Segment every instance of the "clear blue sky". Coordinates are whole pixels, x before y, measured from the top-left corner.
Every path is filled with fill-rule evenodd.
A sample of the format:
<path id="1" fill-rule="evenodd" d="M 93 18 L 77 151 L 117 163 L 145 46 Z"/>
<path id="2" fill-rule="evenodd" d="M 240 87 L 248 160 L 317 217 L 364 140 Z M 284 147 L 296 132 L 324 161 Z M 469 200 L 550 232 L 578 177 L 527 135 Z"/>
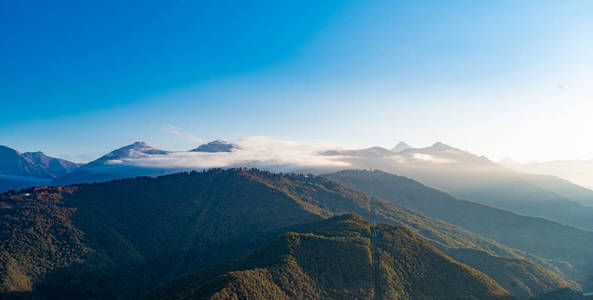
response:
<path id="1" fill-rule="evenodd" d="M 521 160 L 539 159 L 586 158 L 593 156 L 593 143 L 589 137 L 593 124 L 593 1 L 123 1 L 0 1 L 0 143 L 22 151 L 42 150 L 49 154 L 83 162 L 136 139 L 176 151 L 194 146 L 201 139 L 237 139 L 249 136 L 270 136 L 281 139 L 338 144 L 347 147 L 392 146 L 400 139 L 421 147 L 437 140 L 497 159 L 505 156 Z"/>

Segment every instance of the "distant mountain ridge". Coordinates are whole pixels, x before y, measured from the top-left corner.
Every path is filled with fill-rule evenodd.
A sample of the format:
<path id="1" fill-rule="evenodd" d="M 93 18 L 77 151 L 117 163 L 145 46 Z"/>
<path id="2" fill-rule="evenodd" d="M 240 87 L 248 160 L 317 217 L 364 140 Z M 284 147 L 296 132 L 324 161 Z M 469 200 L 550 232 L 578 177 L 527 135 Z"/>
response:
<path id="1" fill-rule="evenodd" d="M 43 152 L 40 151 L 36 152 L 28 152 L 21 154 L 28 158 L 42 168 L 47 172 L 54 178 L 62 176 L 67 174 L 75 170 L 81 166 L 81 164 L 68 161 L 63 159 L 55 158 L 46 156 Z"/>
<path id="2" fill-rule="evenodd" d="M 29 152 L 21 153 L 11 148 L 0 145 L 0 192 L 17 188 L 23 188 L 47 184 L 51 179 L 63 176 L 77 169 L 81 165 L 65 160 L 47 156 L 40 151 L 36 152 Z"/>
<path id="3" fill-rule="evenodd" d="M 406 143 L 402 141 L 400 141 L 397 145 L 390 150 L 394 152 L 399 152 L 412 148 L 411 146 Z"/>
<path id="4" fill-rule="evenodd" d="M 116 179 L 131 178 L 138 176 L 156 176 L 170 174 L 182 171 L 187 171 L 196 168 L 170 167 L 151 167 L 134 164 L 137 162 L 157 156 L 165 157 L 176 152 L 158 149 L 151 146 L 143 142 L 138 141 L 131 144 L 114 150 L 93 161 L 92 161 L 73 172 L 64 176 L 56 178 L 50 183 L 53 185 L 62 185 L 82 183 L 90 183 L 103 182 Z M 238 145 L 221 140 L 216 140 L 208 143 L 204 144 L 188 152 L 205 152 L 209 153 L 228 152 L 239 149 Z"/>
<path id="5" fill-rule="evenodd" d="M 7 175 L 22 176 L 26 176 L 42 178 L 50 178 L 53 176 L 51 174 L 40 166 L 35 163 L 29 158 L 15 150 L 5 146 L 0 146 L 0 173 Z"/>
<path id="6" fill-rule="evenodd" d="M 409 148 L 398 153 L 379 147 L 356 150 L 332 150 L 324 152 L 323 155 L 338 158 L 350 164 L 352 169 L 376 169 L 399 174 L 419 181 L 426 185 L 448 192 L 460 198 L 510 210 L 522 214 L 541 217 L 593 231 L 593 208 L 583 205 L 593 202 L 593 192 L 556 177 L 527 174 L 506 168 L 495 163 L 486 158 L 438 142 L 431 146 L 423 148 Z"/>
<path id="7" fill-rule="evenodd" d="M 207 152 L 211 153 L 224 152 L 231 152 L 231 151 L 239 148 L 239 146 L 233 143 L 218 139 L 219 140 L 212 141 L 205 144 L 200 145 L 200 146 L 189 151 L 192 152 Z"/>
<path id="8" fill-rule="evenodd" d="M 11 148 L 0 145 L 0 174 L 19 176 L 27 176 L 41 178 L 55 178 L 66 174 L 78 168 L 80 164 L 75 163 L 62 159 L 46 156 L 42 151 L 21 153 Z"/>
<path id="9" fill-rule="evenodd" d="M 541 175 L 557 176 L 584 187 L 588 189 L 590 194 L 593 189 L 593 167 L 593 159 L 585 160 L 567 160 L 543 162 L 518 163 L 508 159 L 504 159 L 499 163 L 505 166 L 522 172 Z M 590 195 L 580 195 L 580 199 L 587 201 L 586 205 L 593 206 L 593 202 Z M 579 195 L 574 196 L 579 197 Z"/>
<path id="10" fill-rule="evenodd" d="M 381 147 L 353 150 L 325 150 L 315 154 L 327 161 L 337 161 L 342 163 L 335 166 L 331 164 L 299 168 L 293 168 L 287 170 L 319 174 L 333 172 L 346 168 L 367 169 L 378 169 L 394 172 L 417 180 L 427 185 L 441 189 L 458 197 L 527 215 L 542 217 L 555 221 L 593 231 L 593 207 L 585 207 L 581 204 L 593 205 L 593 192 L 564 180 L 554 177 L 528 174 L 519 172 L 500 166 L 486 158 L 438 142 L 429 147 L 413 148 L 401 141 L 398 153 Z M 191 167 L 184 167 L 184 158 L 188 161 L 203 159 L 206 166 L 211 165 L 208 160 L 213 159 L 214 163 L 226 167 L 260 166 L 277 172 L 284 171 L 283 153 L 259 157 L 254 161 L 249 160 L 249 155 L 257 155 L 256 151 L 242 152 L 238 145 L 220 140 L 216 140 L 199 146 L 192 151 L 205 155 L 186 155 L 194 152 L 173 152 L 154 148 L 141 141 L 115 150 L 81 167 L 64 166 L 63 162 L 53 163 L 66 171 L 50 173 L 49 169 L 32 162 L 35 155 L 26 157 L 13 151 L 6 155 L 12 157 L 12 169 L 18 170 L 18 174 L 34 174 L 36 178 L 44 178 L 43 184 L 61 185 L 81 183 L 103 182 L 110 180 L 140 176 L 157 176 L 195 169 Z M 29 181 L 24 178 L 19 182 L 11 178 L 0 179 L 0 189 L 4 190 L 39 185 L 39 180 Z M 168 167 L 167 161 L 174 161 L 180 157 L 181 162 Z M 220 158 L 209 157 L 209 153 L 220 153 Z M 272 161 L 266 162 L 267 156 Z M 240 159 L 234 160 L 235 155 Z M 298 157 L 302 161 L 308 161 Z"/>
<path id="11" fill-rule="evenodd" d="M 151 168 L 133 165 L 129 165 L 128 162 L 144 158 L 148 158 L 154 155 L 159 155 L 163 156 L 172 153 L 168 151 L 154 148 L 143 142 L 138 141 L 126 146 L 121 147 L 106 154 L 97 159 L 86 164 L 74 171 L 58 178 L 54 178 L 51 182 L 52 185 L 64 185 L 82 183 L 88 183 L 103 182 L 111 180 L 141 176 L 152 176 L 163 175 L 175 172 L 175 170 L 165 170 L 157 168 Z"/>
<path id="12" fill-rule="evenodd" d="M 89 162 L 86 166 L 96 166 L 107 165 L 112 163 L 115 164 L 124 160 L 129 159 L 137 159 L 151 155 L 165 155 L 171 152 L 167 151 L 153 148 L 145 143 L 137 141 L 132 144 L 122 147 L 112 151 L 93 161 Z"/>

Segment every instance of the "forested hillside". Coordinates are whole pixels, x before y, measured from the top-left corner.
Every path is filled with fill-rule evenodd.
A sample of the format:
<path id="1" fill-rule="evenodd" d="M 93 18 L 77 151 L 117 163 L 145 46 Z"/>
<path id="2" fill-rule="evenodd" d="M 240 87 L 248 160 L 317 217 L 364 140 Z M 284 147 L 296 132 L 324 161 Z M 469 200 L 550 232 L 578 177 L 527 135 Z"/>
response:
<path id="1" fill-rule="evenodd" d="M 516 276 L 519 288 L 508 289 L 509 282 L 497 283 L 515 295 L 542 296 L 556 290 L 570 288 L 568 283 L 548 271 L 522 259 L 526 258 L 554 269 L 558 264 L 508 247 L 455 226 L 423 216 L 418 213 L 316 176 L 282 175 L 254 170 L 231 169 L 176 174 L 162 177 L 127 179 L 98 184 L 85 184 L 66 187 L 45 187 L 7 193 L 0 196 L 0 290 L 4 297 L 24 296 L 50 299 L 109 298 L 133 299 L 143 295 L 155 286 L 215 264 L 247 255 L 284 234 L 335 215 L 356 213 L 368 219 L 372 211 L 375 221 L 404 226 L 445 253 L 454 254 L 458 261 L 469 264 L 492 278 L 512 271 Z M 485 256 L 476 263 L 459 251 L 463 249 L 483 250 Z M 498 256 L 520 259 L 526 268 L 518 268 Z M 548 281 L 531 281 L 527 279 L 544 274 Z"/>
<path id="2" fill-rule="evenodd" d="M 586 284 L 589 277 L 593 274 L 591 253 L 593 253 L 593 232 L 561 224 L 541 218 L 525 216 L 513 213 L 509 211 L 455 198 L 441 191 L 427 187 L 416 181 L 408 178 L 376 170 L 346 170 L 336 173 L 324 175 L 328 179 L 386 200 L 392 203 L 404 206 L 415 210 L 424 215 L 453 224 L 516 249 L 520 249 L 544 258 L 569 262 L 573 268 L 564 268 L 565 275 Z"/>
<path id="3" fill-rule="evenodd" d="M 510 295 L 495 282 L 480 272 L 454 261 L 404 228 L 385 225 L 374 227 L 357 215 L 343 215 L 316 223 L 303 232 L 292 232 L 284 235 L 246 258 L 209 268 L 163 286 L 150 295 L 147 299 L 190 299 L 194 298 L 215 299 L 498 299 L 512 299 Z"/>

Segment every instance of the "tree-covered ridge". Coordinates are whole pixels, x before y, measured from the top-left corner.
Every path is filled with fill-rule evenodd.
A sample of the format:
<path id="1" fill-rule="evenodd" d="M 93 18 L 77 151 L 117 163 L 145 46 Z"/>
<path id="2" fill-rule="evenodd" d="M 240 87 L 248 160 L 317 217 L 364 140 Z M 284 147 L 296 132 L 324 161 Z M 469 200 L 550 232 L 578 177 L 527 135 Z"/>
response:
<path id="1" fill-rule="evenodd" d="M 402 227 L 393 227 L 385 224 L 372 229 L 369 223 L 357 215 L 342 215 L 325 220 L 307 228 L 306 232 L 294 232 L 288 233 L 244 259 L 228 263 L 190 275 L 161 287 L 147 298 L 152 299 L 512 299 L 510 295 L 490 278 L 475 270 L 456 262 L 418 238 L 414 234 Z M 376 245 L 372 244 L 371 231 L 378 231 Z M 380 257 L 372 257 L 378 253 Z"/>
<path id="2" fill-rule="evenodd" d="M 248 173 L 257 180 L 263 181 L 272 187 L 292 195 L 299 195 L 303 201 L 322 207 L 325 215 L 353 213 L 369 217 L 371 198 L 375 204 L 375 217 L 377 222 L 383 222 L 394 225 L 404 225 L 430 243 L 446 253 L 453 253 L 460 249 L 472 249 L 485 252 L 490 256 L 485 264 L 496 264 L 501 268 L 509 267 L 504 260 L 499 259 L 499 256 L 532 261 L 555 271 L 560 274 L 572 274 L 574 268 L 566 262 L 544 259 L 524 251 L 516 250 L 453 225 L 427 217 L 405 207 L 377 198 L 373 198 L 362 192 L 347 187 L 323 177 L 307 176 L 295 174 L 287 174 L 280 176 L 266 172 Z M 550 273 L 546 270 L 551 281 L 556 282 L 558 286 L 567 287 L 572 286 L 561 278 Z M 527 274 L 533 272 L 539 273 L 535 264 L 529 263 L 530 267 L 522 270 Z M 462 257 L 457 257 L 459 261 L 464 262 Z M 319 199 L 324 199 L 320 204 Z"/>
<path id="3" fill-rule="evenodd" d="M 30 193 L 24 193 L 0 198 L 0 209 L 2 213 L 0 220 L 0 277 L 1 281 L 0 292 L 13 291 L 24 291 L 31 290 L 35 281 L 39 279 L 39 276 L 53 270 L 82 262 L 92 250 L 83 243 L 83 233 L 72 224 L 72 215 L 76 212 L 75 208 L 65 206 L 61 198 L 62 188 L 36 188 Z"/>
<path id="4" fill-rule="evenodd" d="M 155 178 L 148 177 L 120 180 L 98 184 L 84 184 L 61 188 L 57 187 L 32 189 L 0 195 L 1 248 L 3 268 L 0 272 L 0 282 L 5 295 L 37 296 L 46 299 L 112 298 L 131 299 L 137 298 L 155 286 L 203 268 L 247 255 L 287 232 L 302 232 L 303 225 L 315 223 L 325 218 L 346 213 L 355 213 L 368 218 L 371 199 L 375 205 L 376 221 L 406 226 L 413 232 L 446 253 L 468 248 L 488 252 L 482 263 L 497 266 L 490 270 L 478 265 L 473 266 L 492 278 L 509 267 L 494 255 L 521 258 L 527 255 L 449 224 L 428 218 L 415 212 L 351 189 L 320 177 L 288 174 L 275 174 L 255 170 L 235 169 L 202 172 L 182 173 Z M 531 268 L 515 270 L 517 277 L 533 276 Z M 560 279 L 552 286 L 567 286 Z M 531 287 L 526 280 L 529 290 L 541 291 L 539 287 Z M 462 254 L 457 260 L 464 263 Z"/>
<path id="5" fill-rule="evenodd" d="M 403 227 L 395 227 L 385 224 L 381 224 L 373 228 L 377 237 L 375 247 L 379 250 L 380 274 L 385 288 L 381 289 L 382 299 L 511 299 L 510 295 L 493 280 L 480 272 L 457 262 L 447 256 L 415 235 L 409 230 Z"/>
<path id="6" fill-rule="evenodd" d="M 182 174 L 159 178 L 140 178 L 93 185 L 79 185 L 67 188 L 44 188 L 3 195 L 1 212 L 4 231 L 2 252 L 8 257 L 22 255 L 22 259 L 12 260 L 9 268 L 3 269 L 2 280 L 8 283 L 2 287 L 9 291 L 32 290 L 54 297 L 73 298 L 89 289 L 99 295 L 115 295 L 126 298 L 135 298 L 149 286 L 167 278 L 173 278 L 200 267 L 246 254 L 287 230 L 281 228 L 319 220 L 320 216 L 302 209 L 291 199 L 283 194 L 240 176 L 213 172 L 208 173 Z M 55 265 L 54 258 L 55 253 L 69 257 L 62 265 Z M 37 222 L 42 222 L 45 226 L 30 226 L 24 220 L 29 216 Z M 79 236 L 78 240 L 71 243 L 60 234 Z M 71 280 L 73 276 L 83 278 L 92 277 L 90 281 L 80 280 L 80 284 Z M 43 231 L 46 227 L 59 232 L 48 236 Z M 74 246 L 91 249 L 89 253 L 75 250 Z M 69 286 L 59 290 L 43 288 L 64 285 Z M 68 230 L 61 230 L 61 222 L 69 224 Z M 32 283 L 17 287 L 14 281 Z M 42 200 L 22 202 L 22 197 Z M 64 242 L 56 247 L 52 244 L 56 239 Z M 24 244 L 26 248 L 13 246 L 12 242 Z M 124 287 L 115 286 L 111 282 L 124 283 Z M 70 211 L 66 216 L 61 210 Z M 36 233 L 32 238 L 28 232 Z M 67 291 L 72 294 L 59 294 Z M 90 287 L 96 284 L 102 287 Z"/>
<path id="7" fill-rule="evenodd" d="M 416 181 L 405 177 L 399 176 L 376 170 L 345 170 L 337 173 L 329 174 L 323 176 L 336 182 L 403 206 L 413 209 L 426 216 L 454 224 L 479 235 L 493 239 L 505 245 L 545 258 L 562 262 L 567 262 L 571 265 L 567 267 L 557 263 L 558 268 L 566 278 L 582 282 L 593 272 L 593 259 L 590 254 L 593 250 L 593 232 L 582 230 L 540 218 L 517 215 L 508 211 L 468 201 L 457 199 L 443 192 L 427 187 Z"/>
<path id="8" fill-rule="evenodd" d="M 520 299 L 562 299 L 566 300 L 573 299 L 581 299 L 580 295 L 573 288 L 557 275 L 536 264 L 520 259 L 501 257 L 493 257 L 487 253 L 479 250 L 469 249 L 458 249 L 453 251 L 449 251 L 449 255 L 454 259 L 462 258 L 465 264 L 471 267 L 479 268 L 502 286 L 513 295 Z M 504 268 L 500 268 L 501 264 Z"/>

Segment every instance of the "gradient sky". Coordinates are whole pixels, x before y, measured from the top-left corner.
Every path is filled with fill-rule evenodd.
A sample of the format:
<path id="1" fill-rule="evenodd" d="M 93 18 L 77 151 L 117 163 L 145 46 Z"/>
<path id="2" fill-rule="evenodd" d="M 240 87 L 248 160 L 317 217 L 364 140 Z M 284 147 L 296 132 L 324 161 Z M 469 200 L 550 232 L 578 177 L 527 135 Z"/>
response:
<path id="1" fill-rule="evenodd" d="M 378 145 L 390 148 L 401 139 L 417 147 L 440 141 L 496 160 L 507 156 L 518 161 L 593 158 L 593 1 L 414 1 L 327 1 L 156 1 L 0 1 L 0 143 L 24 152 L 42 150 L 48 154 L 78 161 L 88 161 L 115 148 L 139 140 L 167 149 L 178 150 L 193 148 L 203 140 L 219 138 L 233 140 L 250 136 L 269 136 L 280 139 L 333 144 L 354 148 Z"/>

